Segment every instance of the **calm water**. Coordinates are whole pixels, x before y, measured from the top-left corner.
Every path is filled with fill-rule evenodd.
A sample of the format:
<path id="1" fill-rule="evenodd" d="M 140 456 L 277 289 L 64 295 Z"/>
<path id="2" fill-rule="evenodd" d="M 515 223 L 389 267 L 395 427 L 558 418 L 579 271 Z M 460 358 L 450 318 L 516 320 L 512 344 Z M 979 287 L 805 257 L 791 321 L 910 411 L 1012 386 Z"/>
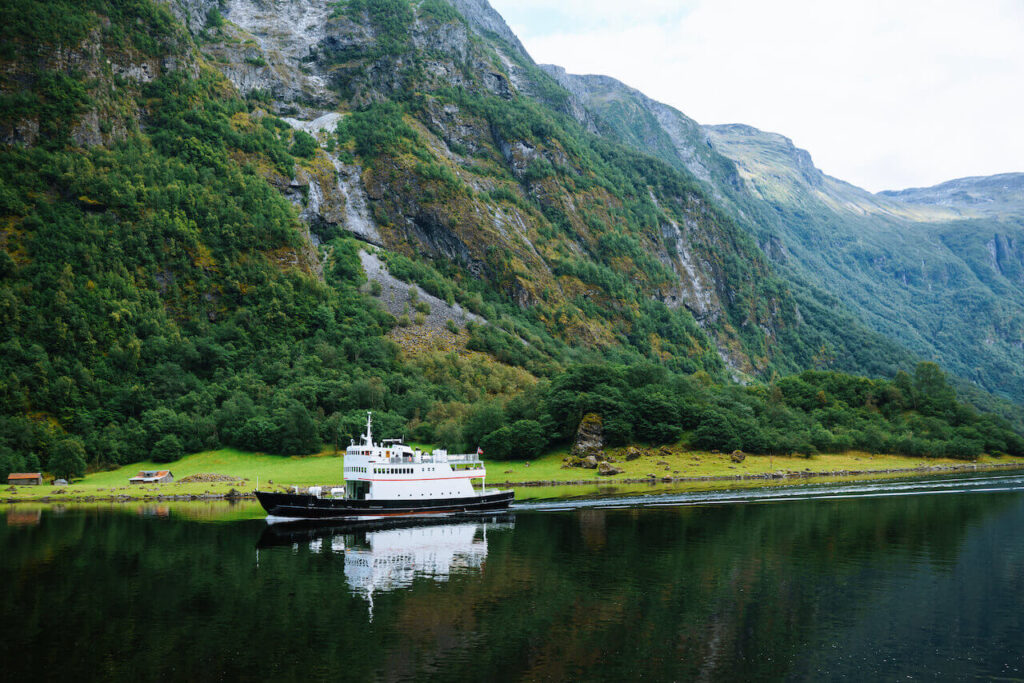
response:
<path id="1" fill-rule="evenodd" d="M 0 512 L 0 655 L 4 680 L 75 679 L 190 680 L 433 679 L 439 680 L 690 679 L 1022 679 L 1024 669 L 1024 476 L 1006 474 L 847 486 L 824 485 L 751 492 L 687 494 L 651 499 L 628 499 L 523 505 L 512 514 L 426 526 L 313 529 L 269 528 L 252 507 L 117 507 L 39 511 L 21 507 Z"/>

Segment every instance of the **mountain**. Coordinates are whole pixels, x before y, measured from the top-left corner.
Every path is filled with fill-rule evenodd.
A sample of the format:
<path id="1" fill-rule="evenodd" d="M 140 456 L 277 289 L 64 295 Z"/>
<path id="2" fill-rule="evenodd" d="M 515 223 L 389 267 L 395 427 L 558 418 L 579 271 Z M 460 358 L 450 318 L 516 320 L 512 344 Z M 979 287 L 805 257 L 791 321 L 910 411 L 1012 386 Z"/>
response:
<path id="1" fill-rule="evenodd" d="M 690 440 L 708 448 L 742 447 L 758 452 L 864 449 L 963 456 L 1018 448 L 1005 423 L 957 404 L 936 366 L 915 366 L 914 345 L 881 323 L 892 301 L 916 311 L 861 264 L 888 263 L 860 255 L 894 247 L 881 224 L 922 226 L 918 240 L 940 239 L 948 210 L 871 196 L 821 175 L 787 140 L 746 129 L 709 129 L 608 79 L 582 79 L 540 68 L 484 0 L 173 0 L 12 1 L 0 7 L 0 323 L 0 468 L 110 464 L 228 445 L 287 454 L 312 452 L 357 433 L 369 407 L 382 429 L 453 447 L 505 448 L 526 432 L 535 446 L 570 438 L 584 414 L 601 414 L 610 442 Z M 782 377 L 813 368 L 898 378 L 871 381 L 832 371 Z M 978 299 L 1004 282 L 990 277 Z M 851 217 L 834 227 L 841 208 Z"/>
<path id="2" fill-rule="evenodd" d="M 422 252 L 489 282 L 529 313 L 537 333 L 598 350 L 624 343 L 647 353 L 650 346 L 687 367 L 715 367 L 718 356 L 738 374 L 759 374 L 772 366 L 788 372 L 806 366 L 825 342 L 826 323 L 799 325 L 799 316 L 831 318 L 826 310 L 802 312 L 745 232 L 718 211 L 687 173 L 676 173 L 599 137 L 580 104 L 539 69 L 493 10 L 483 2 L 427 3 L 411 11 L 402 4 L 303 2 L 267 4 L 247 1 L 223 3 L 224 26 L 197 32 L 199 48 L 246 97 L 257 98 L 286 121 L 327 139 L 339 120 L 331 109 L 353 110 L 338 148 L 322 151 L 323 163 L 300 170 L 292 183 L 303 189 L 304 215 L 314 231 L 352 228 L 339 209 L 350 195 L 365 196 L 374 225 L 357 229 L 365 240 L 409 256 Z M 210 3 L 178 4 L 192 25 L 213 7 Z M 898 351 L 888 348 L 872 370 L 892 373 Z M 676 321 L 686 333 L 656 330 L 655 317 Z M 375 127 L 388 120 L 388 140 Z"/>
<path id="3" fill-rule="evenodd" d="M 809 155 L 783 136 L 742 125 L 702 126 L 675 110 L 605 76 L 573 76 L 556 67 L 544 68 L 579 98 L 598 127 L 622 142 L 692 173 L 738 223 L 755 235 L 761 247 L 788 276 L 834 294 L 855 317 L 886 337 L 897 341 L 920 357 L 934 359 L 963 378 L 1017 402 L 1024 399 L 1024 289 L 1021 246 L 1024 206 L 1021 201 L 1021 174 L 965 179 L 926 189 L 873 194 L 820 172 Z"/>

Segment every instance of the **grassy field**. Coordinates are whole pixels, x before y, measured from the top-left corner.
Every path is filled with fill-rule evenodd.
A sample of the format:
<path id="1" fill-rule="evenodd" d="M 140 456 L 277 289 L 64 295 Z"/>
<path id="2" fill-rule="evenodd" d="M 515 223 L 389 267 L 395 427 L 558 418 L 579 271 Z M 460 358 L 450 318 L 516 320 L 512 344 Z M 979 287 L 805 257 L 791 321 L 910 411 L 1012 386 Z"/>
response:
<path id="1" fill-rule="evenodd" d="M 595 470 L 562 467 L 566 450 L 556 451 L 530 462 L 488 461 L 488 485 L 552 482 L 542 487 L 520 488 L 516 498 L 528 499 L 655 491 L 662 484 L 678 491 L 681 483 L 661 483 L 663 477 L 694 479 L 704 477 L 730 477 L 724 481 L 690 481 L 684 486 L 692 490 L 738 486 L 763 486 L 788 480 L 760 479 L 738 482 L 730 478 L 770 474 L 869 472 L 879 473 L 940 466 L 953 467 L 1012 465 L 1024 468 L 1024 458 L 982 456 L 976 463 L 945 459 L 914 458 L 853 452 L 809 457 L 747 456 L 742 463 L 733 463 L 729 455 L 668 449 L 650 449 L 638 459 L 626 462 L 624 449 L 607 450 L 625 472 L 611 477 L 597 475 Z M 47 499 L 56 502 L 85 502 L 104 499 L 152 500 L 170 496 L 222 497 L 230 491 L 248 492 L 256 488 L 258 479 L 260 490 L 285 490 L 290 486 L 329 485 L 342 483 L 342 458 L 330 452 L 301 457 L 285 457 L 227 449 L 193 454 L 171 464 L 137 463 L 114 470 L 94 473 L 68 486 L 3 487 L 0 502 L 20 502 Z M 127 481 L 140 470 L 170 469 L 178 482 L 133 487 Z M 236 478 L 234 482 L 184 483 L 179 481 L 194 474 L 218 474 Z M 626 483 L 622 480 L 650 478 L 653 474 L 657 484 Z"/>
<path id="2" fill-rule="evenodd" d="M 251 480 L 253 489 L 259 476 L 261 488 L 266 484 L 305 485 L 342 481 L 342 456 L 327 452 L 315 456 L 287 457 L 245 452 L 232 449 L 224 449 L 193 454 L 171 464 L 159 464 L 151 462 L 136 463 L 119 469 L 91 474 L 85 477 L 80 484 L 102 486 L 126 486 L 128 479 L 141 470 L 155 470 L 170 469 L 178 480 L 195 474 L 213 473 Z"/>
<path id="3" fill-rule="evenodd" d="M 983 456 L 974 463 L 944 458 L 916 458 L 892 455 L 874 455 L 858 452 L 817 455 L 809 458 L 785 456 L 747 456 L 742 463 L 734 463 L 728 454 L 721 454 L 671 449 L 667 452 L 652 447 L 645 456 L 632 461 L 625 461 L 625 449 L 610 449 L 605 451 L 619 462 L 613 463 L 625 473 L 609 477 L 597 475 L 596 471 L 576 468 L 562 469 L 562 460 L 568 452 L 564 450 L 548 454 L 532 462 L 490 462 L 488 467 L 489 481 L 517 483 L 543 481 L 563 482 L 568 481 L 610 482 L 615 480 L 645 478 L 652 474 L 656 477 L 737 477 L 775 473 L 791 473 L 806 472 L 815 473 L 883 471 L 941 466 L 954 466 L 1014 464 L 1024 467 L 1024 458 Z"/>
<path id="4" fill-rule="evenodd" d="M 313 456 L 286 457 L 244 452 L 232 448 L 189 455 L 173 463 L 139 462 L 118 469 L 90 474 L 68 486 L 4 487 L 0 500 L 15 501 L 57 498 L 73 501 L 128 496 L 134 499 L 164 496 L 223 496 L 233 489 L 245 492 L 254 490 L 258 481 L 261 490 L 283 489 L 293 485 L 303 486 L 342 482 L 342 457 L 329 452 Z M 170 469 L 177 481 L 169 484 L 129 485 L 127 480 L 142 470 L 156 470 Z M 181 483 L 180 480 L 195 474 L 218 474 L 238 478 L 236 482 L 211 482 Z"/>

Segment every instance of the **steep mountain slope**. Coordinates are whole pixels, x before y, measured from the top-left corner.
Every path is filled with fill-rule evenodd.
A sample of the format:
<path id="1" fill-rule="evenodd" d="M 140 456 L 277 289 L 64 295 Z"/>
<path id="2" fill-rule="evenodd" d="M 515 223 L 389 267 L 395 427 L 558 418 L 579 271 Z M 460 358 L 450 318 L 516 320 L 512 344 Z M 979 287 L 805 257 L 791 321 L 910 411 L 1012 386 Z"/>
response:
<path id="1" fill-rule="evenodd" d="M 339 139 L 322 128 L 319 170 L 297 180 L 309 197 L 305 213 L 316 233 L 318 224 L 353 230 L 340 211 L 317 210 L 345 205 L 347 195 L 365 193 L 374 226 L 356 231 L 369 241 L 409 256 L 428 254 L 461 291 L 482 280 L 515 307 L 506 314 L 534 326 L 533 333 L 597 349 L 624 344 L 689 368 L 714 367 L 717 354 L 738 372 L 789 371 L 810 365 L 821 348 L 843 343 L 831 331 L 845 326 L 825 307 L 799 309 L 785 282 L 775 276 L 761 252 L 734 223 L 717 211 L 688 173 L 674 171 L 594 135 L 594 125 L 576 99 L 539 70 L 490 7 L 482 2 L 443 3 L 364 2 L 330 3 L 320 0 L 268 4 L 244 0 L 218 4 L 226 23 L 197 30 L 200 48 L 240 90 L 297 124 L 329 115 L 332 108 L 352 112 L 339 120 Z M 891 373 L 901 363 L 899 350 L 889 348 L 843 367 Z M 185 16 L 200 16 L 213 5 L 193 2 Z M 872 340 L 875 351 L 886 346 L 883 340 Z"/>
<path id="2" fill-rule="evenodd" d="M 746 390 L 729 382 L 832 366 L 886 376 L 913 365 L 910 353 L 862 327 L 831 298 L 779 270 L 730 210 L 744 181 L 735 164 L 716 152 L 693 148 L 705 178 L 608 138 L 608 123 L 536 66 L 484 0 L 320 0 L 12 1 L 0 7 L 0 247 L 0 469 L 41 466 L 73 474 L 87 461 L 98 466 L 225 445 L 284 453 L 308 453 L 357 433 L 366 407 L 375 409 L 381 429 L 455 447 L 506 448 L 527 433 L 532 449 L 570 436 L 585 413 L 601 414 L 610 440 L 676 441 L 687 431 L 706 448 L 735 444 L 764 453 L 859 448 L 970 457 L 983 450 L 1024 450 L 1003 424 L 957 404 L 934 365 L 889 383 L 822 372 Z M 734 179 L 728 192 L 710 183 L 723 173 Z"/>
<path id="3" fill-rule="evenodd" d="M 777 231 L 792 256 L 791 267 L 803 269 L 852 304 L 873 327 L 902 342 L 923 357 L 935 359 L 963 377 L 1020 402 L 1024 394 L 1024 292 L 1019 245 L 1024 234 L 1024 224 L 1018 219 L 962 218 L 947 205 L 909 204 L 886 195 L 877 196 L 823 175 L 810 165 L 809 156 L 784 139 L 740 126 L 708 127 L 709 139 L 723 154 L 736 160 L 750 194 L 770 205 L 776 216 L 766 227 Z"/>
<path id="4" fill-rule="evenodd" d="M 1024 400 L 1024 280 L 1020 278 L 1022 230 L 1019 174 L 955 181 L 933 188 L 875 195 L 824 174 L 813 165 L 809 154 L 784 137 L 742 125 L 700 126 L 677 111 L 604 76 L 572 76 L 555 67 L 544 67 L 576 95 L 600 127 L 623 142 L 693 172 L 732 216 L 755 236 L 763 249 L 794 281 L 794 290 L 803 282 L 832 293 L 863 322 L 922 357 L 935 359 L 963 378 L 1016 401 Z"/>

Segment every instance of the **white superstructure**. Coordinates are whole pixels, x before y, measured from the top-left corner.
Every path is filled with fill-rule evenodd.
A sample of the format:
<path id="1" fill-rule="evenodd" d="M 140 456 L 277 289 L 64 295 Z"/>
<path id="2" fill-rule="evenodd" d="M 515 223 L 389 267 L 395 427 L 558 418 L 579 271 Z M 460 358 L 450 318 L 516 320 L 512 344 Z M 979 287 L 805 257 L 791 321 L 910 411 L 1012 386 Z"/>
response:
<path id="1" fill-rule="evenodd" d="M 484 491 L 483 484 L 486 472 L 478 454 L 450 454 L 443 450 L 424 452 L 404 444 L 398 439 L 386 439 L 379 444 L 373 443 L 371 415 L 368 414 L 366 433 L 362 435 L 360 444 L 353 444 L 347 448 L 344 457 L 345 498 L 356 500 L 417 500 L 462 498 L 482 495 Z M 481 480 L 480 489 L 474 489 L 472 482 L 476 479 Z"/>

